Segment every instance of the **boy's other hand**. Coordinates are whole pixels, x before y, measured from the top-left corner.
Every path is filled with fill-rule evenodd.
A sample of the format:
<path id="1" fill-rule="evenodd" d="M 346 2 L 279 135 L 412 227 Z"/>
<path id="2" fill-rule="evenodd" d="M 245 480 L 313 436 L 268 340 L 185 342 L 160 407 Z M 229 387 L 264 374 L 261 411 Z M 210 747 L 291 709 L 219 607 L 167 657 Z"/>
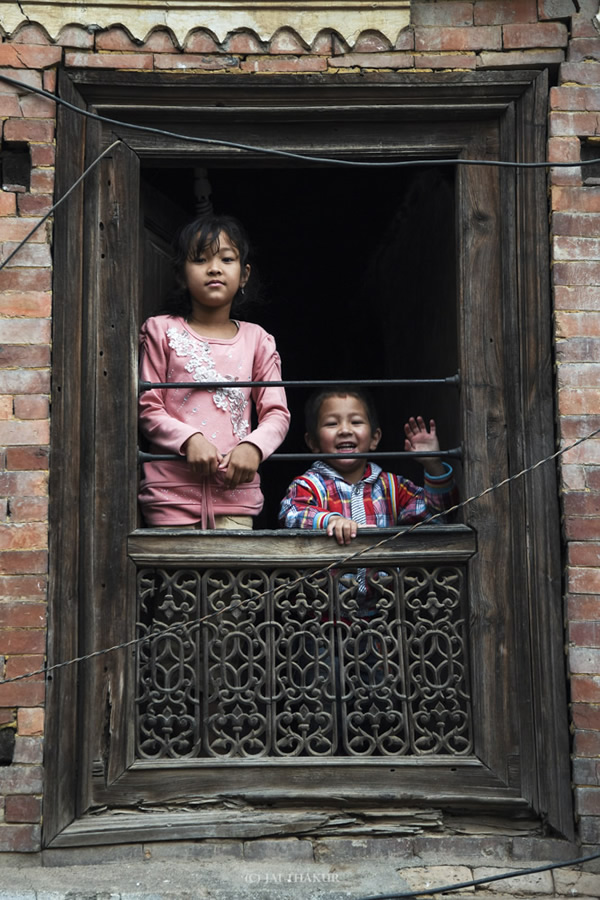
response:
<path id="1" fill-rule="evenodd" d="M 193 472 L 201 477 L 210 477 L 215 475 L 218 466 L 222 459 L 222 456 L 218 449 L 200 433 L 194 433 L 185 442 L 181 447 L 186 456 L 187 461 L 192 468 Z"/>
<path id="2" fill-rule="evenodd" d="M 236 446 L 223 457 L 219 465 L 219 469 L 224 472 L 224 482 L 227 489 L 232 489 L 243 483 L 252 481 L 262 459 L 261 451 L 253 444 L 246 442 L 242 442 Z"/>
<path id="3" fill-rule="evenodd" d="M 357 523 L 351 519 L 335 515 L 330 519 L 326 527 L 327 536 L 334 536 L 337 541 L 340 545 L 348 544 L 356 537 L 358 528 Z"/>

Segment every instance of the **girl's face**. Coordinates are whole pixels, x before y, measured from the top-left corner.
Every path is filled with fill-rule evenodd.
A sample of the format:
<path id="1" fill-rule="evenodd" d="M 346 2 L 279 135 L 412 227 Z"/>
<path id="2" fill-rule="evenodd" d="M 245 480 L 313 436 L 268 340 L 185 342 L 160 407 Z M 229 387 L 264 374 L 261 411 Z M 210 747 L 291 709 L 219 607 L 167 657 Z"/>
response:
<path id="1" fill-rule="evenodd" d="M 250 273 L 250 266 L 246 265 L 242 271 L 238 250 L 225 232 L 222 231 L 213 245 L 204 247 L 196 259 L 186 261 L 184 275 L 192 302 L 193 311 L 197 313 L 220 310 L 228 316 L 233 300 L 239 289 L 245 285 Z"/>

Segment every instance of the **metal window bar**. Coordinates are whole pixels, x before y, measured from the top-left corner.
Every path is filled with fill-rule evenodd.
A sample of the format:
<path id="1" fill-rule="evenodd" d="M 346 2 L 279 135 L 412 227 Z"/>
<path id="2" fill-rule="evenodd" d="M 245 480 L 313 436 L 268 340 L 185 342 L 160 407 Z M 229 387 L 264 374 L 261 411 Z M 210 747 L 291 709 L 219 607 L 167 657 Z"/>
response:
<path id="1" fill-rule="evenodd" d="M 157 382 L 139 381 L 139 392 L 155 389 L 165 389 L 186 388 L 203 390 L 222 389 L 229 387 L 299 387 L 306 388 L 347 386 L 348 387 L 367 388 L 381 386 L 391 387 L 417 385 L 438 385 L 456 387 L 460 387 L 460 377 L 458 373 L 444 378 L 415 379 L 304 380 L 258 381 L 237 381 L 233 383 L 220 381 L 208 382 Z M 441 450 L 434 452 L 404 451 L 377 451 L 353 454 L 358 458 L 405 458 L 432 457 L 462 459 L 462 447 L 457 447 L 447 450 Z M 269 461 L 292 461 L 336 458 L 340 454 L 306 453 L 274 453 L 269 457 Z M 185 461 L 185 457 L 177 454 L 153 454 L 138 450 L 138 463 L 155 461 L 178 460 Z"/>

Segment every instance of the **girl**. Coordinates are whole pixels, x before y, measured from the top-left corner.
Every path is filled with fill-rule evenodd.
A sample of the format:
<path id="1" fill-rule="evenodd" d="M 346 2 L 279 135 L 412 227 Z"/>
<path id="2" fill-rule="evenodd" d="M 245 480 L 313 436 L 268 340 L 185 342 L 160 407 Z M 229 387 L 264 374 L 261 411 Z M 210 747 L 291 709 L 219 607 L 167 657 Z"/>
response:
<path id="1" fill-rule="evenodd" d="M 170 312 L 149 318 L 142 327 L 140 337 L 141 379 L 150 382 L 222 382 L 224 387 L 206 389 L 172 388 L 146 390 L 140 394 L 140 429 L 150 443 L 149 452 L 181 454 L 183 460 L 146 462 L 138 498 L 147 526 L 176 526 L 222 528 L 252 528 L 252 517 L 259 513 L 264 503 L 257 471 L 260 462 L 277 449 L 287 433 L 290 417 L 282 387 L 235 388 L 235 382 L 281 380 L 281 366 L 274 339 L 258 325 L 230 318 L 232 304 L 243 295 L 250 273 L 248 240 L 241 224 L 231 216 L 208 215 L 190 222 L 180 233 L 175 250 L 174 265 L 178 288 L 170 305 Z M 252 401 L 256 407 L 257 426 L 251 426 Z"/>

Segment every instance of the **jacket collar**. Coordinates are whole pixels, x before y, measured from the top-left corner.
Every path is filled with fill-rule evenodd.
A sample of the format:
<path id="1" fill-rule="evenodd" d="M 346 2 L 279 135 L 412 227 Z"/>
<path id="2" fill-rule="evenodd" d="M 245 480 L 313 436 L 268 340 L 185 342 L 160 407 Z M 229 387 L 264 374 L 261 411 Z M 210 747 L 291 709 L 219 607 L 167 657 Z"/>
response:
<path id="1" fill-rule="evenodd" d="M 311 467 L 311 468 L 323 477 L 337 481 L 347 483 L 341 474 L 334 469 L 323 460 L 316 460 Z M 365 472 L 359 483 L 361 482 L 368 483 L 372 483 L 376 481 L 382 471 L 381 467 L 373 462 L 367 462 Z"/>

